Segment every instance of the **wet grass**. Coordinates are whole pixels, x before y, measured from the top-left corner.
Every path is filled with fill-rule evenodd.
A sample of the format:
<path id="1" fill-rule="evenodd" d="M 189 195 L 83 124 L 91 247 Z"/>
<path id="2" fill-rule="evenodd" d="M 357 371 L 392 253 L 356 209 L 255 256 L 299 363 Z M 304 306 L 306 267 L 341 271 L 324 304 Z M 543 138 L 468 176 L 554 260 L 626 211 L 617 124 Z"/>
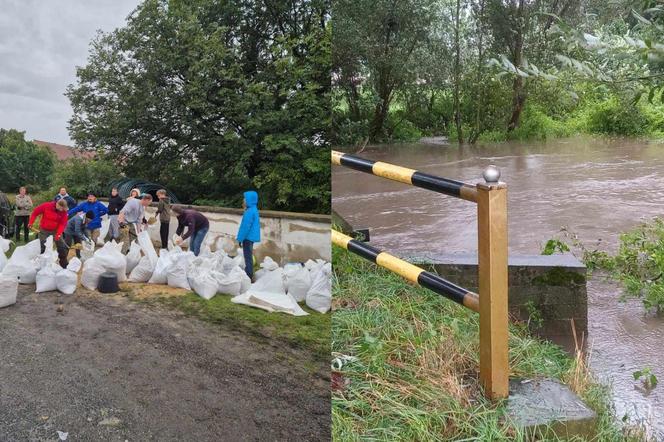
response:
<path id="1" fill-rule="evenodd" d="M 356 362 L 349 362 L 333 375 L 333 436 L 338 441 L 381 440 L 457 440 L 498 441 L 526 440 L 525 435 L 505 421 L 505 403 L 492 404 L 483 398 L 478 382 L 479 346 L 478 315 L 429 291 L 407 284 L 403 279 L 335 247 L 333 251 L 334 266 L 332 340 L 333 352 L 357 357 Z M 630 436 L 614 422 L 607 388 L 593 382 L 581 358 L 571 359 L 557 346 L 531 337 L 523 326 L 513 324 L 510 329 L 510 377 L 553 377 L 571 386 L 600 416 L 593 441 L 643 440 L 638 436 Z"/>
<path id="2" fill-rule="evenodd" d="M 308 312 L 308 316 L 297 317 L 281 313 L 270 313 L 260 309 L 232 303 L 230 296 L 218 295 L 208 301 L 191 292 L 160 285 L 132 284 L 123 284 L 121 289 L 132 301 L 150 304 L 157 304 L 177 310 L 210 323 L 222 325 L 242 333 L 262 339 L 266 338 L 280 340 L 291 347 L 304 350 L 317 359 L 329 360 L 330 348 L 330 314 L 321 314 L 303 306 L 304 310 Z"/>

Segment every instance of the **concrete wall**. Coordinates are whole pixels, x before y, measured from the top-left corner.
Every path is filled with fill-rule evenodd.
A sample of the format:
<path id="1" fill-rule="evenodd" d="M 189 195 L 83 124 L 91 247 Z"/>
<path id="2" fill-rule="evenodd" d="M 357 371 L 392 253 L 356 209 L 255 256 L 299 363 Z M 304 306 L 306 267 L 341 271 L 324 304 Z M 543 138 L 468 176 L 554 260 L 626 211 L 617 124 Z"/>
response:
<path id="1" fill-rule="evenodd" d="M 514 318 L 525 321 L 531 318 L 530 327 L 533 333 L 551 340 L 569 350 L 575 348 L 572 336 L 571 320 L 573 318 L 579 342 L 583 336 L 587 336 L 587 308 L 586 267 L 572 255 L 533 255 L 531 256 L 510 256 L 509 261 L 509 309 Z M 433 267 L 437 273 L 454 283 L 472 291 L 478 292 L 477 255 L 443 255 L 425 258 L 410 258 L 416 261 Z M 542 321 L 536 321 L 539 315 Z"/>
<path id="2" fill-rule="evenodd" d="M 260 211 L 261 223 L 261 242 L 254 246 L 254 254 L 259 262 L 267 255 L 282 265 L 291 262 L 303 262 L 309 259 L 318 259 L 331 260 L 330 232 L 331 219 L 329 215 L 268 211 Z M 235 239 L 243 211 L 242 209 L 201 206 L 184 206 L 188 208 L 193 208 L 204 214 L 210 222 L 210 230 L 206 239 L 216 240 L 220 237 L 226 236 Z M 160 246 L 159 227 L 158 221 L 148 229 L 156 246 Z M 169 239 L 174 234 L 178 224 L 174 217 L 170 226 L 170 231 Z M 146 209 L 147 219 L 156 212 L 156 203 Z"/>

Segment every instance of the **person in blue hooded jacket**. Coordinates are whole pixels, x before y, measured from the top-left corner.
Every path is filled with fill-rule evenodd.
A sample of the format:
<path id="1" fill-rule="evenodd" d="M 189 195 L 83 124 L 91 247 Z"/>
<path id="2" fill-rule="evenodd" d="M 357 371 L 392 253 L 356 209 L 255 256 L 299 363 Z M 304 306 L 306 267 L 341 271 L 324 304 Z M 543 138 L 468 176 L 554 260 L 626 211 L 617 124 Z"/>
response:
<path id="1" fill-rule="evenodd" d="M 78 212 L 82 212 L 86 213 L 91 210 L 94 213 L 95 217 L 86 224 L 86 236 L 96 243 L 99 237 L 102 220 L 101 218 L 108 213 L 107 207 L 102 203 L 98 201 L 94 193 L 88 191 L 87 200 L 79 204 L 68 211 L 68 216 L 71 217 Z"/>
<path id="2" fill-rule="evenodd" d="M 237 240 L 243 250 L 245 265 L 245 271 L 250 278 L 253 278 L 253 244 L 260 241 L 260 218 L 257 206 L 258 202 L 258 194 L 254 191 L 248 191 L 244 193 L 243 209 L 245 210 L 239 228 L 237 236 Z"/>

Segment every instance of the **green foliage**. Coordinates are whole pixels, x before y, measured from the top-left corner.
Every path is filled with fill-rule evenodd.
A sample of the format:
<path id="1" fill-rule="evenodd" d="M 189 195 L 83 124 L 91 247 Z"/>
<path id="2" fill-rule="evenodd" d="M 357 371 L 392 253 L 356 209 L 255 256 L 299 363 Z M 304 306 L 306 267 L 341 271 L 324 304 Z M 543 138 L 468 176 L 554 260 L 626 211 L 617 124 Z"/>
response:
<path id="1" fill-rule="evenodd" d="M 633 372 L 633 376 L 634 380 L 642 379 L 642 383 L 646 389 L 650 390 L 656 387 L 658 383 L 658 380 L 656 376 L 648 366 L 642 369 Z"/>
<path id="2" fill-rule="evenodd" d="M 111 189 L 109 185 L 112 181 L 122 178 L 116 165 L 107 159 L 97 158 L 89 160 L 72 158 L 58 164 L 53 177 L 51 189 L 49 189 L 51 198 L 58 192 L 60 187 L 67 187 L 68 193 L 77 199 L 84 198 L 89 190 L 94 192 L 99 196 L 109 197 Z"/>
<path id="3" fill-rule="evenodd" d="M 644 223 L 630 231 L 621 235 L 619 250 L 614 259 L 616 276 L 623 282 L 628 295 L 640 298 L 646 309 L 655 309 L 660 313 L 664 308 L 664 219 L 656 218 L 652 221 Z"/>
<path id="4" fill-rule="evenodd" d="M 30 192 L 36 192 L 48 186 L 53 172 L 55 157 L 50 150 L 25 140 L 25 134 L 14 129 L 0 129 L 0 191 L 11 193 L 17 193 L 20 186 L 26 186 Z"/>
<path id="5" fill-rule="evenodd" d="M 541 253 L 543 255 L 552 255 L 557 252 L 562 253 L 569 252 L 570 250 L 569 246 L 564 242 L 556 238 L 552 238 L 547 241 Z"/>
<path id="6" fill-rule="evenodd" d="M 328 132 L 329 128 L 331 50 L 330 45 L 329 0 L 295 1 L 220 2 L 213 0 L 144 0 L 129 17 L 125 26 L 110 33 L 100 33 L 92 43 L 87 64 L 77 70 L 77 82 L 66 90 L 75 114 L 69 122 L 70 134 L 78 145 L 90 149 L 101 149 L 128 175 L 161 183 L 170 188 L 185 202 L 199 199 L 236 200 L 246 188 L 257 188 L 266 208 L 295 211 L 329 212 L 330 205 Z"/>
<path id="7" fill-rule="evenodd" d="M 594 133 L 612 135 L 622 135 L 627 136 L 644 135 L 647 131 L 647 119 L 638 106 L 622 102 L 614 97 L 593 106 L 589 109 L 587 117 L 587 131 Z"/>

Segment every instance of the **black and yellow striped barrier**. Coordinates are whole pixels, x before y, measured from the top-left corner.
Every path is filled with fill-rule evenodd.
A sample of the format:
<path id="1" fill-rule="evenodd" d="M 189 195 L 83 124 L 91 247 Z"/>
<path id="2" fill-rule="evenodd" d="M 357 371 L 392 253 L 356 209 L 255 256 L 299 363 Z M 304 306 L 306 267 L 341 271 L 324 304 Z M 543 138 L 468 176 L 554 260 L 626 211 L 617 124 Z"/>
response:
<path id="1" fill-rule="evenodd" d="M 332 163 L 392 180 L 456 197 L 473 202 L 477 202 L 477 191 L 475 186 L 458 181 L 440 177 L 404 167 L 378 161 L 370 160 L 353 155 L 336 151 L 332 151 Z"/>
<path id="2" fill-rule="evenodd" d="M 379 250 L 363 242 L 354 239 L 335 230 L 332 230 L 332 243 L 364 258 L 399 275 L 412 282 L 416 283 L 437 293 L 453 301 L 463 305 L 478 313 L 479 311 L 479 299 L 478 295 L 462 288 L 434 274 L 385 252 Z"/>
<path id="3" fill-rule="evenodd" d="M 467 200 L 477 203 L 479 295 L 468 291 L 416 266 L 336 231 L 332 229 L 332 243 L 365 258 L 405 278 L 467 307 L 479 313 L 480 343 L 480 381 L 488 398 L 498 399 L 507 397 L 509 390 L 508 323 L 508 293 L 507 186 L 500 181 L 500 171 L 492 165 L 483 172 L 484 182 L 473 185 L 424 173 L 401 166 L 366 159 L 353 155 L 332 151 L 332 163 L 399 182 Z"/>

